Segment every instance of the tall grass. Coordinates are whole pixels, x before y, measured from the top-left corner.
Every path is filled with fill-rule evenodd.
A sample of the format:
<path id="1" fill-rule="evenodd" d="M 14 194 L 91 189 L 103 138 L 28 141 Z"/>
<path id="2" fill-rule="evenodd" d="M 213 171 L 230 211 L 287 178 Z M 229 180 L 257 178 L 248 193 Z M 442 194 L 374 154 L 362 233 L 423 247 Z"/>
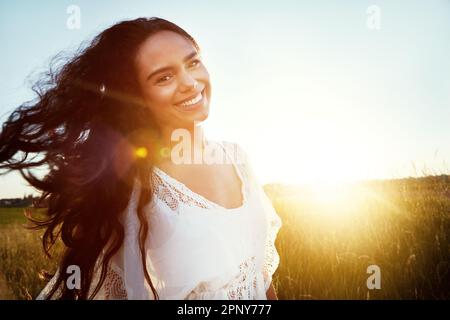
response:
<path id="1" fill-rule="evenodd" d="M 355 185 L 344 190 L 338 188 L 332 191 L 341 195 L 316 196 L 320 189 L 313 192 L 305 188 L 290 188 L 274 185 L 265 188 L 283 221 L 283 225 L 276 242 L 281 261 L 275 277 L 275 285 L 280 299 L 450 299 L 450 181 L 448 176 L 439 179 L 384 181 Z M 371 265 L 378 265 L 381 271 L 381 289 L 369 290 L 366 283 L 369 275 L 366 268 Z"/>
<path id="2" fill-rule="evenodd" d="M 43 252 L 41 236 L 44 230 L 34 231 L 25 229 L 23 225 L 27 222 L 23 214 L 24 209 L 18 208 L 0 208 L 0 299 L 32 299 L 36 297 L 45 284 L 45 282 L 39 278 L 39 271 L 44 269 L 53 273 L 56 269 L 56 260 L 50 261 Z M 61 250 L 60 245 L 55 248 L 55 259 Z"/>
<path id="3" fill-rule="evenodd" d="M 265 189 L 283 222 L 276 244 L 280 257 L 280 265 L 272 280 L 280 299 L 450 299 L 450 181 L 449 176 L 362 183 L 353 186 L 312 189 L 269 184 Z M 21 209 L 0 209 L 0 299 L 28 299 L 36 296 L 45 284 L 37 275 L 42 268 L 53 272 L 56 268 L 56 261 L 50 261 L 44 256 L 41 246 L 40 232 L 26 230 L 21 226 L 25 221 Z M 368 290 L 366 283 L 368 276 L 367 267 L 371 265 L 378 265 L 381 271 L 381 289 Z"/>

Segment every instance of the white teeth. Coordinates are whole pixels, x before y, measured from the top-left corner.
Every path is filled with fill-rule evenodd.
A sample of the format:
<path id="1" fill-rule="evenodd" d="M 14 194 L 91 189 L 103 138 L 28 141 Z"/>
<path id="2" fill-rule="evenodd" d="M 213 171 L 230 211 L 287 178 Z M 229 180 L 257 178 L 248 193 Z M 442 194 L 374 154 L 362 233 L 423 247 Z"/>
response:
<path id="1" fill-rule="evenodd" d="M 202 95 L 200 92 L 195 98 L 188 101 L 184 102 L 178 105 L 183 106 L 185 107 L 190 106 L 198 102 L 202 99 Z"/>

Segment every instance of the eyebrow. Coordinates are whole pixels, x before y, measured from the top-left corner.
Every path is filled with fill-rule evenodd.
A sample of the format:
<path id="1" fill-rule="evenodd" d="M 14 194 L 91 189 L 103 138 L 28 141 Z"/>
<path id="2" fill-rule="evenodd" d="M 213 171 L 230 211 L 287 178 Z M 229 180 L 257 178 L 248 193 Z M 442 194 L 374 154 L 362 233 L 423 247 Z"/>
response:
<path id="1" fill-rule="evenodd" d="M 172 67 L 168 66 L 170 67 L 164 67 L 157 69 L 151 73 L 151 74 L 147 76 L 146 80 L 148 80 L 154 76 L 155 75 L 162 72 L 167 71 L 172 69 Z M 196 50 L 188 55 L 183 59 L 183 62 L 185 62 L 191 59 L 197 55 L 198 54 L 199 54 Z"/>

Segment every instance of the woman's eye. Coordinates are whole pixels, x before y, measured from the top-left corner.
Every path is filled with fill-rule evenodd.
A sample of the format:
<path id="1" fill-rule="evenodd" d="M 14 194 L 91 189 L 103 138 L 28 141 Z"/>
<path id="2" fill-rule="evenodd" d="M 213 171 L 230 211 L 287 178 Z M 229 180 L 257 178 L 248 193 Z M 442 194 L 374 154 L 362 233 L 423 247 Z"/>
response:
<path id="1" fill-rule="evenodd" d="M 158 83 L 163 83 L 169 81 L 172 77 L 172 75 L 167 75 L 160 78 L 155 82 Z M 189 63 L 189 67 L 196 67 L 202 62 L 199 59 L 195 59 Z"/>
<path id="2" fill-rule="evenodd" d="M 166 82 L 166 81 L 170 80 L 171 76 L 167 76 L 169 75 L 165 76 L 164 76 L 158 79 L 157 82 L 158 83 Z"/>
<path id="3" fill-rule="evenodd" d="M 200 64 L 200 60 L 196 59 L 197 60 L 193 60 L 190 64 L 190 66 L 194 67 Z"/>

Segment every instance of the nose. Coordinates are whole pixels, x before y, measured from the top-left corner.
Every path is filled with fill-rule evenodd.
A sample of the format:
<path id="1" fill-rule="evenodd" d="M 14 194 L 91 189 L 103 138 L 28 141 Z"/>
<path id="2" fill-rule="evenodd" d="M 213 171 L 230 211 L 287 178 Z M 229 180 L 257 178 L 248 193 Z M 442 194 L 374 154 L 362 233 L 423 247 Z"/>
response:
<path id="1" fill-rule="evenodd" d="M 188 92 L 194 89 L 198 86 L 198 83 L 196 79 L 192 77 L 192 75 L 187 72 L 184 72 L 180 79 L 180 91 L 184 92 Z"/>

